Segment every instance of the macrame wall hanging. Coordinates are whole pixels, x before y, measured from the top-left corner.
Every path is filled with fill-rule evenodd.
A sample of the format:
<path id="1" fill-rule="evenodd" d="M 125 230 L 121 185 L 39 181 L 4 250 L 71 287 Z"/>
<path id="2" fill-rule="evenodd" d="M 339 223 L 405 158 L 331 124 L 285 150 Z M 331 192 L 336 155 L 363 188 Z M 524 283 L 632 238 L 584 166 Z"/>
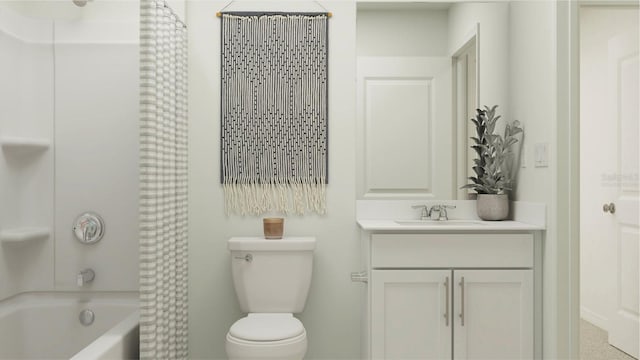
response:
<path id="1" fill-rule="evenodd" d="M 221 181 L 224 189 L 226 212 L 230 213 L 258 215 L 267 212 L 295 213 L 302 214 L 308 211 L 324 214 L 328 161 L 328 82 L 328 18 L 326 13 L 222 13 L 222 22 Z"/>

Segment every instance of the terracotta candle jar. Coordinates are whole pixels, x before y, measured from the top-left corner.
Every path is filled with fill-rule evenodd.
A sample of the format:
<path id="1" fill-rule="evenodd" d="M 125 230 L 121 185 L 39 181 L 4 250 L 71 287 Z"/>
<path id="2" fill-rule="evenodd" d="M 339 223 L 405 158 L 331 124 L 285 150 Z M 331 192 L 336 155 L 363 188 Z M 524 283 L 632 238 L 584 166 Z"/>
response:
<path id="1" fill-rule="evenodd" d="M 284 218 L 263 218 L 264 235 L 266 239 L 282 239 L 283 234 L 283 230 Z"/>

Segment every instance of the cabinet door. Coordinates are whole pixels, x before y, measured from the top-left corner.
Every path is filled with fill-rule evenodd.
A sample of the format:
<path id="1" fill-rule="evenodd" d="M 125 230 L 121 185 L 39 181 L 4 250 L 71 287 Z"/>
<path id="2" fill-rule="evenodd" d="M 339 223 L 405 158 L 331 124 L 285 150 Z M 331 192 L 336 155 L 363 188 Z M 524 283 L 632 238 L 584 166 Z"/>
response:
<path id="1" fill-rule="evenodd" d="M 451 199 L 455 192 L 452 175 L 454 161 L 451 141 L 452 137 L 451 102 L 451 57 L 418 57 L 404 56 L 400 57 L 358 57 L 357 72 L 358 166 L 357 170 L 358 184 L 357 189 L 359 198 L 406 198 Z"/>
<path id="2" fill-rule="evenodd" d="M 452 334 L 451 311 L 451 298 L 452 274 L 450 270 L 372 270 L 371 282 L 371 355 L 373 359 L 451 359 L 451 338 Z"/>
<path id="3" fill-rule="evenodd" d="M 533 359 L 533 332 L 534 328 L 533 315 L 533 270 L 455 270 L 453 292 L 454 316 L 454 359 Z"/>

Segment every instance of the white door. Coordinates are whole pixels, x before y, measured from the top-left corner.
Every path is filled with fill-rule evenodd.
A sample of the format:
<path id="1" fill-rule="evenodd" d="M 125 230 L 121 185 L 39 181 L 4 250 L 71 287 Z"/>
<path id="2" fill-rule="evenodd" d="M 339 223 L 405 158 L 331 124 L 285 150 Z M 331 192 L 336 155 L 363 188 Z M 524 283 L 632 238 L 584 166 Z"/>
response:
<path id="1" fill-rule="evenodd" d="M 454 309 L 454 359 L 532 359 L 534 338 L 533 303 L 533 270 L 455 270 L 453 291 Z"/>
<path id="2" fill-rule="evenodd" d="M 453 174 L 454 154 L 452 128 L 451 59 L 447 57 L 359 57 L 357 65 L 357 79 L 358 83 L 357 100 L 358 135 L 358 198 L 394 198 L 451 199 L 455 194 Z"/>
<path id="3" fill-rule="evenodd" d="M 616 250 L 614 269 L 616 275 L 615 282 L 615 293 L 611 294 L 615 299 L 613 312 L 609 318 L 608 330 L 610 344 L 637 358 L 640 352 L 639 347 L 640 327 L 639 314 L 640 310 L 639 303 L 640 280 L 638 263 L 640 255 L 639 216 L 639 145 L 640 138 L 639 117 L 639 85 L 638 32 L 634 32 L 617 36 L 609 41 L 609 83 L 611 126 L 617 127 L 615 146 L 612 150 L 615 155 L 611 160 L 617 164 L 617 171 L 608 181 L 615 193 L 615 199 L 611 200 L 615 207 L 614 211 L 609 210 L 609 215 L 615 218 L 610 234 L 611 246 L 615 246 Z"/>
<path id="4" fill-rule="evenodd" d="M 371 359 L 451 359 L 451 338 L 452 332 L 450 298 L 452 281 L 450 270 L 372 270 L 371 283 Z"/>

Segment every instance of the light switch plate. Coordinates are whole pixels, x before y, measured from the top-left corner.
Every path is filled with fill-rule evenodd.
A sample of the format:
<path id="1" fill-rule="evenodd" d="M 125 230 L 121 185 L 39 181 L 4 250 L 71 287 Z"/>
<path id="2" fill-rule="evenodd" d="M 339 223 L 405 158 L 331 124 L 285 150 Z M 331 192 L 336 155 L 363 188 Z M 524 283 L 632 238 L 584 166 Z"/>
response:
<path id="1" fill-rule="evenodd" d="M 548 143 L 539 143 L 534 145 L 534 166 L 537 167 L 548 167 L 549 165 L 548 154 Z"/>

